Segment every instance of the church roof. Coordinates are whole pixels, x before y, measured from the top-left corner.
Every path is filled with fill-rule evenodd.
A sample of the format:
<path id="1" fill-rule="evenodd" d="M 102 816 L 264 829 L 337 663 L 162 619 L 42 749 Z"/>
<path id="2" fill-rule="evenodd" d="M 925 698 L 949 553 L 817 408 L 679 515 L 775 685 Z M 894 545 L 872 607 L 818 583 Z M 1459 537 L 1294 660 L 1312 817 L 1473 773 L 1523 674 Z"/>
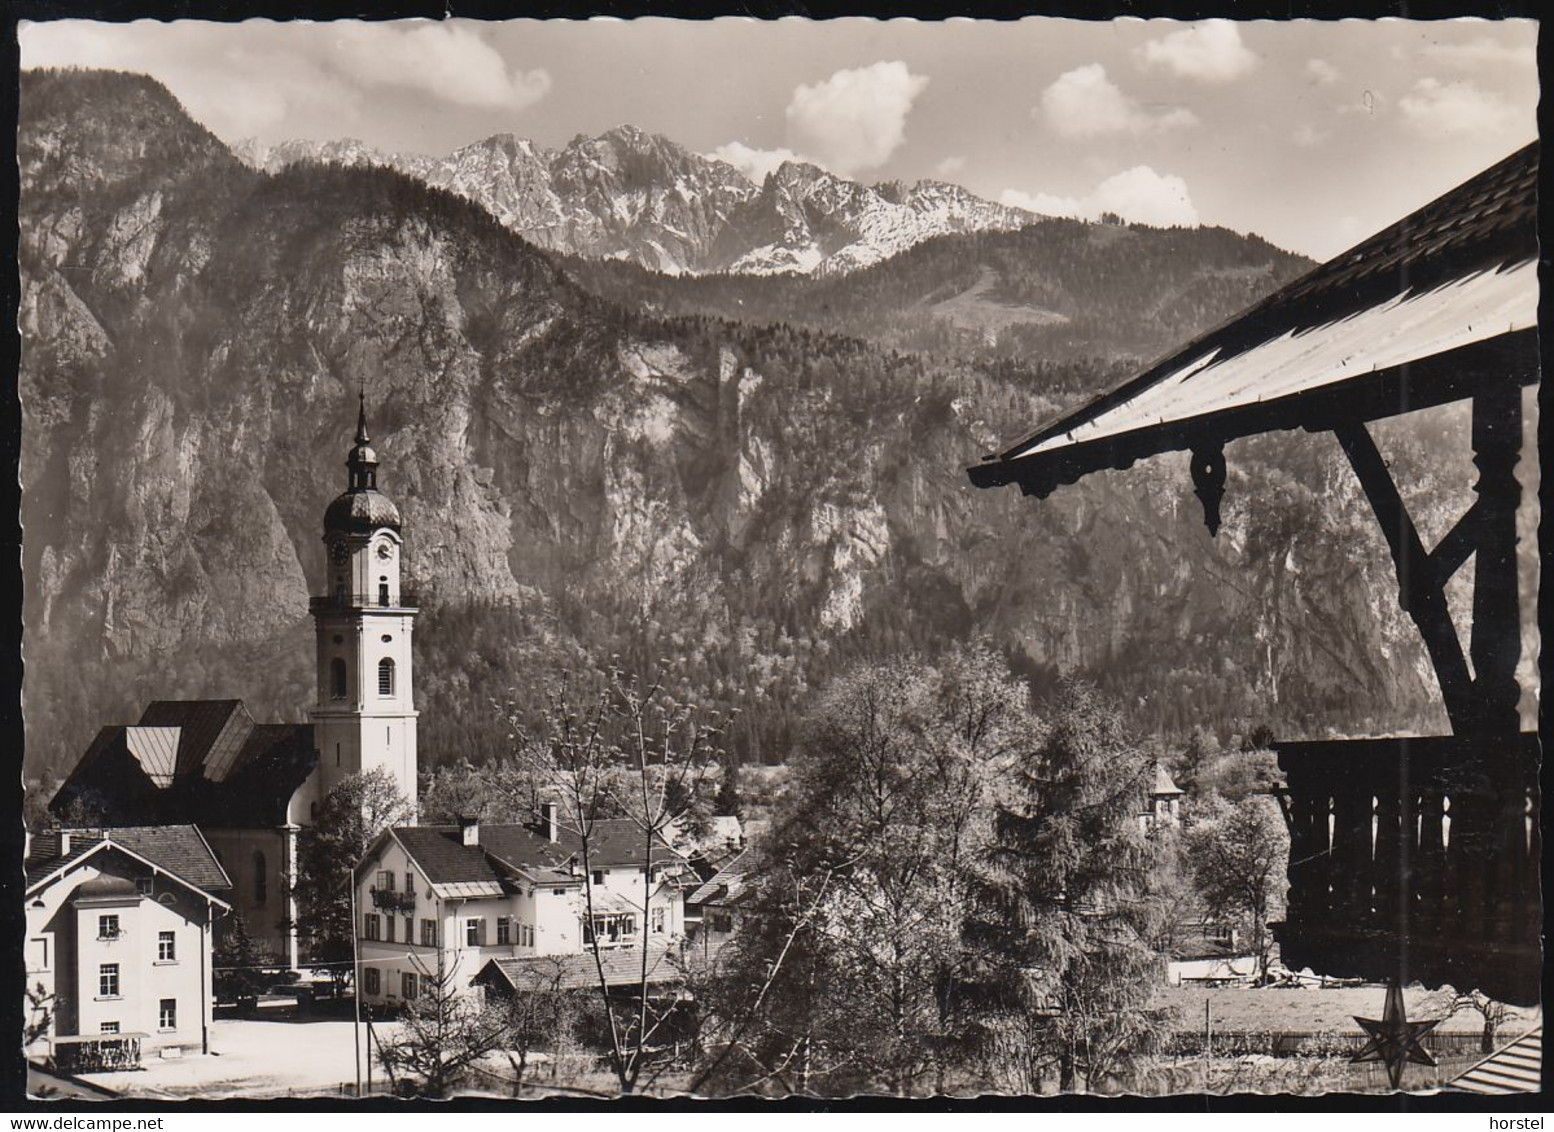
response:
<path id="1" fill-rule="evenodd" d="M 285 822 L 288 803 L 316 764 L 317 757 L 311 724 L 256 724 L 240 700 L 163 700 L 149 704 L 137 725 L 106 727 L 100 730 L 51 803 L 53 812 L 64 814 L 72 802 L 107 821 L 151 824 L 193 822 L 217 828 L 263 827 Z"/>
<path id="2" fill-rule="evenodd" d="M 364 392 L 360 399 L 358 423 L 354 446 L 348 455 L 346 465 L 349 470 L 348 490 L 330 503 L 325 514 L 325 536 L 333 533 L 364 534 L 381 527 L 399 528 L 401 524 L 400 514 L 393 502 L 376 489 L 377 454 L 371 446 L 366 421 Z"/>
<path id="3" fill-rule="evenodd" d="M 1197 338 L 1130 381 L 1056 420 L 968 472 L 979 488 L 1014 483 L 1038 497 L 1101 468 L 1124 468 L 1155 453 L 1215 444 L 1281 428 L 1329 429 L 1338 423 L 1388 416 L 1468 397 L 1485 373 L 1513 375 L 1525 385 L 1538 380 L 1536 194 L 1539 148 L 1534 142 L 1374 236 L 1282 288 L 1223 325 Z"/>

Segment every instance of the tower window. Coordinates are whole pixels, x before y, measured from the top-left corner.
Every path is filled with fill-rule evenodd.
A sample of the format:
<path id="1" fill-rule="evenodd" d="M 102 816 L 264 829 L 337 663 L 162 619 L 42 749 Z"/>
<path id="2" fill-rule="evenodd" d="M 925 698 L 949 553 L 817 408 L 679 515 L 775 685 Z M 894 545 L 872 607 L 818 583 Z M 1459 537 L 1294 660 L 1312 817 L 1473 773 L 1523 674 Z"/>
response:
<path id="1" fill-rule="evenodd" d="M 335 700 L 343 700 L 347 698 L 347 668 L 344 660 L 340 658 L 334 658 L 331 662 L 331 697 Z"/>
<path id="2" fill-rule="evenodd" d="M 390 605 L 389 594 L 389 584 L 386 576 L 381 576 L 379 580 L 379 605 L 386 606 Z"/>
<path id="3" fill-rule="evenodd" d="M 261 850 L 256 850 L 253 855 L 254 883 L 255 904 L 262 905 L 267 904 L 268 886 L 267 864 L 265 855 Z"/>
<path id="4" fill-rule="evenodd" d="M 383 658 L 378 665 L 378 691 L 380 696 L 393 696 L 395 692 L 395 664 L 391 658 Z"/>

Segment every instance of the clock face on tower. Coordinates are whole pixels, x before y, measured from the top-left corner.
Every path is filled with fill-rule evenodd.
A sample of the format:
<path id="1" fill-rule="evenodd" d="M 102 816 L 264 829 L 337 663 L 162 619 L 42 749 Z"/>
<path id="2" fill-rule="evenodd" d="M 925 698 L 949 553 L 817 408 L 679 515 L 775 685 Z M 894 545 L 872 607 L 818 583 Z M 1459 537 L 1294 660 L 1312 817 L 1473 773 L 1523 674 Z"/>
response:
<path id="1" fill-rule="evenodd" d="M 391 558 L 393 554 L 393 549 L 391 545 L 387 543 L 383 543 L 378 546 L 377 553 L 378 557 L 382 560 L 387 560 Z"/>

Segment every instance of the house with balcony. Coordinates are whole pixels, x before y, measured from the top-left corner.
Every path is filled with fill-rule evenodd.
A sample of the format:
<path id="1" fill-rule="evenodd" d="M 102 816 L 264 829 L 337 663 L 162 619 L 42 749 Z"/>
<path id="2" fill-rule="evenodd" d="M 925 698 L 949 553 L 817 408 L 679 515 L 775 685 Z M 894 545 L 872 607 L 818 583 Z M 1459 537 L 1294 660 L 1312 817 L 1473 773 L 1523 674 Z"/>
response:
<path id="1" fill-rule="evenodd" d="M 405 826 L 388 829 L 376 839 L 356 869 L 357 983 L 364 1005 L 394 1010 L 419 994 L 428 979 L 444 975 L 466 988 L 491 961 L 587 955 L 596 939 L 603 951 L 663 950 L 684 937 L 684 890 L 694 878 L 683 858 L 657 837 L 650 852 L 643 830 L 629 819 L 595 820 L 586 840 L 557 822 L 554 809 L 547 807 L 545 820 L 534 825 L 463 822 L 456 826 Z"/>
<path id="2" fill-rule="evenodd" d="M 26 981 L 39 1000 L 28 1023 L 43 1030 L 30 1056 L 45 1057 L 64 1071 L 132 1067 L 146 1057 L 208 1053 L 213 1004 L 212 940 L 215 923 L 232 908 L 224 897 L 234 887 L 208 842 L 194 825 L 180 826 L 49 830 L 31 839 L 25 858 Z"/>

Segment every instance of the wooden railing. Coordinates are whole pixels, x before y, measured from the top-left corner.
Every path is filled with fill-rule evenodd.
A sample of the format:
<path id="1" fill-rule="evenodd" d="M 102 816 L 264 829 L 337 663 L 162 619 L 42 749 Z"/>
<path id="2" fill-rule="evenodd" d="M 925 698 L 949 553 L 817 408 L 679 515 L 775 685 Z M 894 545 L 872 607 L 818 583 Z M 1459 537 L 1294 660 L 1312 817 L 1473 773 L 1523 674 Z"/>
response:
<path id="1" fill-rule="evenodd" d="M 1497 739 L 1457 737 L 1407 738 L 1276 744 L 1288 788 L 1281 799 L 1291 833 L 1288 904 L 1285 922 L 1275 927 L 1285 966 L 1334 976 L 1446 983 L 1514 1003 L 1538 1002 L 1541 965 L 1539 872 L 1541 841 L 1536 736 L 1525 734 Z"/>

